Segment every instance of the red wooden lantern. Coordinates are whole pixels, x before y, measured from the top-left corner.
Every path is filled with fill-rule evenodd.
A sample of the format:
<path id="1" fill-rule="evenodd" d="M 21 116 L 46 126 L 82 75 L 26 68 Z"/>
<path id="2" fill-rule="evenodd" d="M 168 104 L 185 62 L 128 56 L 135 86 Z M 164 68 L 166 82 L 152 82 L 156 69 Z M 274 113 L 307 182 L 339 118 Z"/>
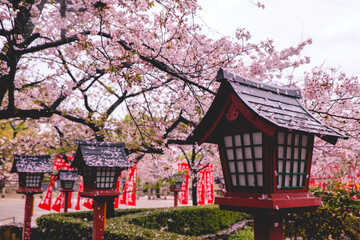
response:
<path id="1" fill-rule="evenodd" d="M 75 181 L 78 180 L 78 171 L 74 170 L 68 170 L 60 169 L 58 173 L 59 178 L 60 182 L 60 189 L 59 191 L 63 192 L 65 196 L 64 212 L 67 212 L 68 208 L 69 193 L 74 191 L 73 188 Z"/>
<path id="2" fill-rule="evenodd" d="M 41 187 L 44 173 L 51 173 L 52 169 L 49 161 L 50 157 L 49 155 L 24 155 L 14 154 L 14 160 L 12 168 L 10 172 L 13 173 L 18 173 L 19 177 L 19 188 L 16 192 L 22 194 L 30 193 L 34 194 L 43 192 Z"/>
<path id="3" fill-rule="evenodd" d="M 248 80 L 220 69 L 217 76 L 217 81 L 221 82 L 217 95 L 205 116 L 186 141 L 199 144 L 206 142 L 218 144 L 227 193 L 222 197 L 216 197 L 215 202 L 223 209 L 252 212 L 256 219 L 262 219 L 255 222 L 255 239 L 283 239 L 281 214 L 294 210 L 314 208 L 321 205 L 321 199 L 309 197 L 308 192 L 312 153 L 315 135 L 334 145 L 338 139 L 347 137 L 321 123 L 300 104 L 301 95 L 299 89 L 293 88 L 282 88 Z M 263 232 L 268 232 L 270 237 L 266 236 L 261 237 Z M 262 227 L 258 232 L 259 226 L 268 226 L 266 230 Z M 272 223 L 277 220 L 277 224 Z"/>
<path id="4" fill-rule="evenodd" d="M 68 191 L 72 192 L 75 181 L 78 180 L 78 171 L 74 170 L 68 170 L 60 169 L 58 173 L 59 178 L 60 182 L 60 191 Z"/>
<path id="5" fill-rule="evenodd" d="M 22 155 L 14 154 L 14 161 L 10 173 L 18 173 L 19 177 L 19 188 L 17 191 L 17 193 L 26 195 L 25 204 L 24 223 L 23 230 L 22 239 L 26 240 L 30 239 L 31 219 L 33 211 L 33 207 L 34 199 L 33 195 L 39 193 L 43 192 L 41 187 L 44 173 L 51 173 L 52 169 L 49 161 L 50 157 L 49 155 Z"/>
<path id="6" fill-rule="evenodd" d="M 181 174 L 174 174 L 174 175 L 170 177 L 170 191 L 174 192 L 174 206 L 176 207 L 178 204 L 178 194 L 181 190 L 182 183 L 185 182 L 185 179 L 183 175 Z"/>
<path id="7" fill-rule="evenodd" d="M 83 197 L 94 198 L 94 204 L 93 239 L 99 240 L 104 238 L 105 220 L 106 202 L 113 202 L 108 199 L 117 197 L 120 193 L 115 190 L 116 186 L 116 182 L 121 171 L 127 168 L 131 167 L 131 165 L 125 154 L 125 149 L 124 151 L 125 143 L 119 143 L 95 142 L 87 141 L 78 141 L 78 148 L 74 159 L 70 167 L 78 169 L 79 174 L 83 176 L 84 186 L 84 191 L 79 193 Z"/>

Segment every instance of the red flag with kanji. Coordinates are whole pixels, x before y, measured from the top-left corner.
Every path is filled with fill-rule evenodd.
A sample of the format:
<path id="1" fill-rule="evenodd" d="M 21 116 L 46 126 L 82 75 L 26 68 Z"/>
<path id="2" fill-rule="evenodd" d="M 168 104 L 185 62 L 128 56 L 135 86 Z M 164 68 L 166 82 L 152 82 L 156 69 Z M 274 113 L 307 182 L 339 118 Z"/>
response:
<path id="1" fill-rule="evenodd" d="M 57 177 L 58 176 L 51 176 L 51 180 L 48 187 L 44 197 L 41 200 L 38 206 L 40 208 L 46 210 L 51 210 L 51 201 L 52 197 L 53 187 L 56 181 Z"/>
<path id="2" fill-rule="evenodd" d="M 76 210 L 80 210 L 80 201 L 81 197 L 80 196 L 80 192 L 82 192 L 84 188 L 82 181 L 79 185 L 78 190 L 77 199 L 77 203 L 75 207 L 73 208 Z"/>
<path id="3" fill-rule="evenodd" d="M 83 206 L 91 210 L 92 210 L 93 203 L 93 199 L 91 198 L 86 198 L 86 199 L 83 204 Z"/>
<path id="4" fill-rule="evenodd" d="M 181 190 L 179 198 L 179 203 L 182 204 L 188 204 L 188 192 L 189 178 L 189 174 L 190 168 L 188 164 L 186 163 L 179 163 L 178 166 L 178 172 L 185 172 L 185 182 L 183 182 L 181 186 Z"/>
<path id="5" fill-rule="evenodd" d="M 213 175 L 213 165 L 211 164 L 209 165 L 208 165 L 205 171 L 206 177 L 206 182 L 205 180 L 207 195 L 207 204 L 214 203 L 214 198 Z"/>
<path id="6" fill-rule="evenodd" d="M 58 196 L 55 201 L 55 202 L 52 207 L 52 209 L 58 212 L 60 212 L 62 200 L 63 194 L 61 191 L 58 195 Z"/>
<path id="7" fill-rule="evenodd" d="M 136 164 L 134 167 L 129 169 L 129 172 L 128 189 L 127 188 L 128 194 L 127 205 L 134 206 L 136 206 L 136 183 L 137 173 L 137 169 Z"/>
<path id="8" fill-rule="evenodd" d="M 204 205 L 205 203 L 205 188 L 204 181 L 205 169 L 202 169 L 199 173 L 199 179 L 197 183 L 197 203 L 200 205 Z"/>

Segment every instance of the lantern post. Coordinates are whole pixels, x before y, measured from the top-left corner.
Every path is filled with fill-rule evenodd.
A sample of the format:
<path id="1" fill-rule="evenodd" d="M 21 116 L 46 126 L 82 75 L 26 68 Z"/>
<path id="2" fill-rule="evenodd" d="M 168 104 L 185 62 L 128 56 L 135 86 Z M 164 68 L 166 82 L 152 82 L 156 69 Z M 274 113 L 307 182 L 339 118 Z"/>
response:
<path id="1" fill-rule="evenodd" d="M 170 191 L 174 192 L 174 207 L 177 207 L 178 205 L 178 194 L 181 190 L 182 183 L 185 182 L 185 179 L 183 175 L 181 174 L 175 174 L 171 177 L 170 178 Z"/>
<path id="2" fill-rule="evenodd" d="M 80 175 L 83 176 L 84 186 L 84 190 L 80 192 L 80 196 L 89 198 L 93 198 L 93 240 L 100 240 L 104 239 L 106 212 L 106 203 L 113 203 L 114 198 L 119 196 L 120 192 L 116 191 L 116 182 L 121 171 L 127 168 L 131 167 L 131 165 L 125 154 L 124 143 L 93 142 L 89 141 L 78 141 L 78 146 L 75 157 L 70 167 L 78 169 Z"/>
<path id="3" fill-rule="evenodd" d="M 67 212 L 68 209 L 69 193 L 74 191 L 73 188 L 75 181 L 78 180 L 78 172 L 75 170 L 66 170 L 60 169 L 62 170 L 59 170 L 58 174 L 60 182 L 60 189 L 59 191 L 64 193 L 65 197 L 64 212 Z"/>
<path id="4" fill-rule="evenodd" d="M 283 214 L 294 211 L 304 211 L 315 209 L 321 205 L 321 198 L 310 197 L 308 191 L 314 141 L 314 135 L 334 145 L 338 138 L 348 138 L 342 134 L 330 128 L 316 119 L 300 103 L 301 95 L 300 90 L 295 88 L 282 88 L 246 79 L 228 72 L 221 68 L 216 77 L 221 84 L 216 96 L 207 113 L 188 138 L 187 142 L 192 144 L 213 143 L 218 145 L 226 189 L 226 193 L 222 196 L 215 199 L 215 203 L 219 205 L 221 209 L 248 212 L 254 215 L 254 228 L 256 240 L 268 239 L 273 240 L 283 239 Z"/>
<path id="5" fill-rule="evenodd" d="M 52 171 L 51 166 L 49 161 L 50 157 L 49 155 L 22 155 L 14 154 L 14 160 L 12 168 L 10 172 L 13 173 L 18 173 L 19 179 L 19 188 L 17 191 L 18 194 L 23 194 L 26 196 L 25 201 L 24 222 L 23 227 L 22 240 L 29 240 L 31 232 L 31 219 L 33 214 L 34 202 L 34 194 L 38 194 L 43 192 L 41 187 L 44 173 L 49 173 Z"/>

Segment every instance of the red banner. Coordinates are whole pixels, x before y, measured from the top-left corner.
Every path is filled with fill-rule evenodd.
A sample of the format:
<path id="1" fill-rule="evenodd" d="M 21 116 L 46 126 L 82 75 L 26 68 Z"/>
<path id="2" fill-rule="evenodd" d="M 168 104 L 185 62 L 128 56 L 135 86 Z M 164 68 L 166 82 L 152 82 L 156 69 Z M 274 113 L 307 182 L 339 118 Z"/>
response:
<path id="1" fill-rule="evenodd" d="M 38 206 L 40 208 L 46 210 L 51 210 L 51 203 L 53 187 L 56 181 L 57 177 L 58 176 L 51 176 L 51 180 L 48 187 L 45 195 L 41 200 Z"/>
<path id="2" fill-rule="evenodd" d="M 190 169 L 188 164 L 186 163 L 179 163 L 178 166 L 178 172 L 185 173 L 185 182 L 182 183 L 181 190 L 179 198 L 179 203 L 182 204 L 188 204 L 188 191 L 189 177 L 189 173 Z"/>
<path id="3" fill-rule="evenodd" d="M 210 166 L 209 164 L 205 170 L 206 177 L 205 181 L 207 193 L 207 204 L 214 203 L 214 194 L 213 177 L 213 166 L 211 163 Z"/>
<path id="4" fill-rule="evenodd" d="M 53 188 L 55 183 L 57 179 L 57 176 L 51 176 L 51 180 L 49 185 L 45 194 L 45 195 L 44 199 L 43 197 L 38 206 L 38 207 L 43 209 L 46 210 L 50 210 L 51 208 L 51 203 Z M 59 156 L 57 156 L 54 162 L 54 168 L 57 170 L 61 168 L 68 169 L 70 165 L 71 164 L 66 163 L 66 161 Z"/>
<path id="5" fill-rule="evenodd" d="M 136 206 L 136 188 L 137 170 L 137 166 L 135 165 L 134 167 L 129 169 L 129 174 L 128 187 L 127 191 L 128 191 L 127 205 L 134 206 Z"/>
<path id="6" fill-rule="evenodd" d="M 205 176 L 205 168 L 198 173 L 199 175 L 199 179 L 197 183 L 197 201 L 198 205 L 204 205 L 205 203 L 205 186 L 204 182 Z"/>
<path id="7" fill-rule="evenodd" d="M 92 210 L 93 203 L 93 199 L 91 198 L 86 198 L 86 199 L 83 204 L 83 206 L 91 210 Z"/>
<path id="8" fill-rule="evenodd" d="M 79 185 L 78 189 L 77 198 L 77 203 L 75 207 L 73 208 L 76 210 L 80 210 L 80 200 L 81 198 L 79 193 L 83 191 L 84 187 L 82 181 Z"/>
<path id="9" fill-rule="evenodd" d="M 126 181 L 124 187 L 123 192 L 120 197 L 120 204 L 126 204 L 127 194 L 127 183 Z"/>
<path id="10" fill-rule="evenodd" d="M 117 180 L 116 187 L 116 191 L 120 192 L 119 191 L 120 185 L 122 173 L 121 172 Z M 114 207 L 116 210 L 119 206 L 119 197 L 115 197 L 117 198 L 114 198 Z"/>
<path id="11" fill-rule="evenodd" d="M 125 181 L 124 188 L 121 195 L 120 196 L 120 204 L 124 204 L 132 206 L 136 206 L 136 187 L 137 171 L 137 167 L 136 164 L 133 168 L 129 168 L 126 175 Z M 119 179 L 120 181 L 120 176 Z"/>
<path id="12" fill-rule="evenodd" d="M 58 196 L 55 201 L 55 202 L 52 207 L 52 209 L 58 212 L 60 212 L 62 199 L 63 192 L 60 192 L 58 195 Z"/>

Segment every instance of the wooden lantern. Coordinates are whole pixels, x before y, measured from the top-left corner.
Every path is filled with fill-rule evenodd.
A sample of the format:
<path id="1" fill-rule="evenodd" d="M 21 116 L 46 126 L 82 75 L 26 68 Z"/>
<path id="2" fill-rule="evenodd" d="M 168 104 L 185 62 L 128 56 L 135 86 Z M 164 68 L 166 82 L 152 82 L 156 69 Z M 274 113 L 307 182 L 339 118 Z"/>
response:
<path id="1" fill-rule="evenodd" d="M 224 70 L 220 69 L 217 75 L 217 81 L 221 82 L 217 95 L 205 116 L 186 141 L 190 143 L 214 143 L 218 145 L 226 188 L 225 196 L 215 198 L 215 202 L 223 209 L 252 212 L 256 215 L 268 212 L 267 217 L 276 215 L 280 212 L 288 212 L 296 209 L 317 207 L 321 205 L 321 199 L 309 197 L 308 191 L 311 166 L 312 153 L 315 135 L 334 145 L 338 138 L 347 138 L 345 136 L 322 123 L 309 113 L 300 103 L 301 95 L 300 90 L 295 88 L 283 88 L 245 79 Z M 264 239 L 259 237 L 255 239 Z M 255 235 L 259 236 L 259 232 Z"/>
<path id="2" fill-rule="evenodd" d="M 76 154 L 71 166 L 73 168 L 78 168 L 79 174 L 83 176 L 84 186 L 84 191 L 79 194 L 84 197 L 111 196 L 118 196 L 120 193 L 115 190 L 117 178 L 122 170 L 123 170 L 132 166 L 126 156 L 124 149 L 125 143 L 119 143 L 93 142 L 89 141 L 78 141 L 78 146 Z"/>
<path id="3" fill-rule="evenodd" d="M 76 180 L 78 180 L 78 171 L 74 170 L 68 170 L 60 169 L 58 173 L 59 178 L 60 182 L 60 191 L 73 191 L 73 187 Z"/>
<path id="4" fill-rule="evenodd" d="M 13 173 L 18 173 L 19 177 L 19 188 L 16 193 L 43 193 L 41 186 L 43 181 L 43 177 L 44 173 L 51 173 L 52 169 L 49 161 L 50 157 L 49 155 L 24 155 L 14 154 L 14 160 L 12 168 L 10 172 Z"/>

